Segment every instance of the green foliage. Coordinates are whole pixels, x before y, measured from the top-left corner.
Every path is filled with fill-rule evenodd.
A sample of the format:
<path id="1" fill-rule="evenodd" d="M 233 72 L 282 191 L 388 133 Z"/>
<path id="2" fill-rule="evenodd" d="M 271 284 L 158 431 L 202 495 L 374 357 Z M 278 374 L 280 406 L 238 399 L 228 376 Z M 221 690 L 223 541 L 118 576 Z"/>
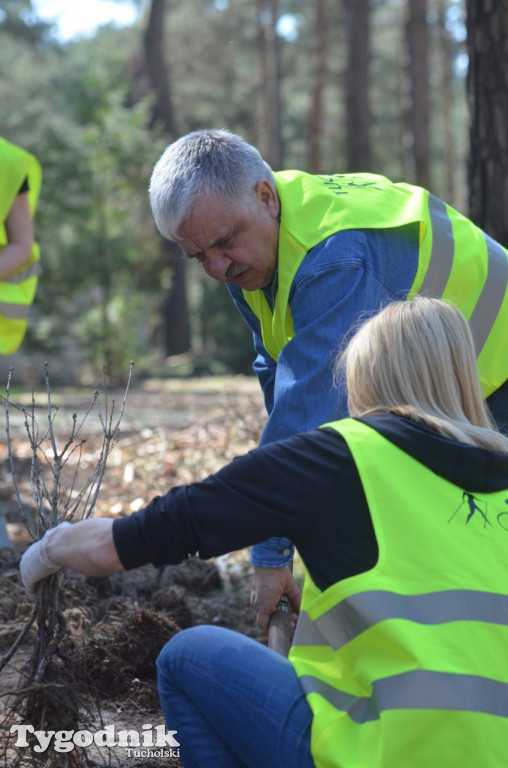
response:
<path id="1" fill-rule="evenodd" d="M 162 296 L 171 286 L 171 275 L 149 210 L 147 188 L 150 172 L 168 139 L 149 128 L 152 103 L 142 73 L 142 36 L 145 20 L 131 29 L 102 28 L 94 38 L 61 45 L 50 37 L 51 29 L 37 20 L 29 0 L 7 0 L 0 11 L 0 97 L 4 108 L 0 117 L 0 133 L 35 153 L 43 165 L 44 183 L 36 226 L 44 267 L 25 351 L 36 348 L 45 355 L 74 349 L 77 365 L 108 366 L 111 374 L 125 370 L 125 360 L 142 358 L 147 366 L 159 356 Z M 258 3 L 246 0 L 190 0 L 176 4 L 167 0 L 165 46 L 171 100 L 178 134 L 202 127 L 227 127 L 259 145 L 263 127 L 261 123 Z M 401 40 L 404 0 L 372 0 L 372 110 L 373 170 L 400 179 L 403 175 L 400 115 Z M 280 15 L 285 14 L 291 34 L 279 37 L 284 166 L 307 169 L 308 141 L 312 129 L 311 94 L 316 52 L 315 4 L 297 0 L 279 0 Z M 197 269 L 188 271 L 193 350 L 231 371 L 249 371 L 253 356 L 250 335 L 221 285 L 209 281 Z M 324 86 L 323 167 L 338 173 L 344 168 L 344 116 L 343 79 L 347 67 L 343 4 L 327 0 L 327 72 Z M 454 69 L 452 118 L 458 170 L 463 162 L 466 128 L 463 79 Z M 444 194 L 441 127 L 435 117 L 432 128 L 435 193 Z M 439 116 L 442 94 L 434 66 L 432 93 L 434 115 Z M 462 43 L 451 15 L 452 57 L 460 55 Z M 431 29 L 436 30 L 436 9 L 442 0 L 429 0 Z M 464 0 L 449 0 L 449 6 L 455 13 Z"/>
<path id="2" fill-rule="evenodd" d="M 147 128 L 151 103 L 145 99 L 129 105 L 131 81 L 125 73 L 126 63 L 125 50 L 133 50 L 137 38 L 129 31 L 102 30 L 95 38 L 68 46 L 64 51 L 52 47 L 35 49 L 8 36 L 0 54 L 1 67 L 6 66 L 4 52 L 21 64 L 14 71 L 19 97 L 17 111 L 6 116 L 0 132 L 34 152 L 43 164 L 43 191 L 36 225 L 44 269 L 35 303 L 40 322 L 32 324 L 25 347 L 31 345 L 45 355 L 73 345 L 81 350 L 83 360 L 108 369 L 113 376 L 146 347 L 146 340 L 133 331 L 147 312 L 135 290 L 156 291 L 158 280 L 153 268 L 158 258 L 158 245 L 145 191 L 154 156 L 165 144 Z M 15 114 L 23 115 L 15 128 Z M 13 101 L 5 94 L 4 103 Z M 36 126 L 37 142 L 32 141 Z M 5 78 L 1 87 L 8 89 Z"/>
<path id="3" fill-rule="evenodd" d="M 197 263 L 189 265 L 189 272 L 195 271 L 190 298 L 194 310 L 193 314 L 194 348 L 199 351 L 201 360 L 206 361 L 210 373 L 228 373 L 232 372 L 247 374 L 251 373 L 255 355 L 252 343 L 252 334 L 236 309 L 224 285 L 208 278 L 202 272 L 196 273 L 200 268 Z"/>

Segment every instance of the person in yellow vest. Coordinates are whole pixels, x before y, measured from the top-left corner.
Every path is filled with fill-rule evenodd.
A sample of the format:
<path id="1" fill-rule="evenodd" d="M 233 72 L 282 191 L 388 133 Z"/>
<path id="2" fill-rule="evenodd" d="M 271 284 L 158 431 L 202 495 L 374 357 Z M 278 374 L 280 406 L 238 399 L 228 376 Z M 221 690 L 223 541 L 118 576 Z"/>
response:
<path id="1" fill-rule="evenodd" d="M 273 173 L 257 150 L 238 136 L 225 131 L 203 130 L 188 134 L 169 145 L 153 169 L 149 193 L 156 223 L 163 237 L 178 242 L 189 257 L 199 262 L 207 274 L 224 283 L 253 334 L 256 357 L 254 367 L 263 390 L 268 418 L 259 444 L 264 444 L 348 415 L 345 392 L 333 386 L 332 361 L 338 345 L 350 332 L 360 317 L 374 313 L 389 302 L 420 294 L 454 301 L 468 319 L 474 337 L 483 393 L 500 428 L 508 433 L 508 252 L 466 218 L 426 190 L 370 173 L 311 175 L 294 169 Z M 281 593 L 295 590 L 289 567 L 293 552 L 290 539 L 278 538 L 252 547 L 251 558 L 255 571 L 252 599 L 260 626 L 265 628 Z"/>
<path id="2" fill-rule="evenodd" d="M 0 136 L 0 355 L 9 355 L 17 350 L 21 344 L 26 332 L 28 313 L 35 295 L 40 267 L 38 244 L 34 241 L 33 219 L 41 185 L 41 168 L 35 157 Z M 0 504 L 0 547 L 10 546 L 5 517 Z"/>
<path id="3" fill-rule="evenodd" d="M 158 686 L 167 726 L 174 731 L 185 767 L 318 768 L 477 768 L 505 768 L 508 724 L 508 438 L 496 429 L 482 397 L 471 332 L 463 315 L 451 303 L 419 296 L 390 305 L 358 329 L 339 362 L 345 368 L 351 417 L 255 449 L 199 483 L 174 488 L 141 511 L 119 520 L 100 518 L 57 527 L 26 551 L 21 563 L 21 579 L 33 595 L 40 580 L 62 567 L 98 576 L 150 564 L 179 563 L 191 553 L 207 559 L 261 540 L 267 536 L 292 536 L 306 568 L 303 598 L 289 660 L 258 642 L 226 628 L 199 626 L 181 631 L 166 644 L 158 658 Z"/>
<path id="4" fill-rule="evenodd" d="M 28 312 L 35 296 L 40 268 L 38 244 L 34 241 L 33 220 L 41 186 L 42 176 L 40 164 L 34 156 L 0 136 L 0 354 L 9 355 L 19 348 L 26 332 Z"/>

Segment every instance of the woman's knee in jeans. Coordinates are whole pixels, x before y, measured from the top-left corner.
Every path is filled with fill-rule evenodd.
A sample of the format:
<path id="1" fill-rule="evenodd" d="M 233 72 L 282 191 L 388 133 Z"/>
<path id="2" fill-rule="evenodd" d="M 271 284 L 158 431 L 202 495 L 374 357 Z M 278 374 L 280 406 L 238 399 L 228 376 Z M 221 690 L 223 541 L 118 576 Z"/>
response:
<path id="1" fill-rule="evenodd" d="M 209 651 L 211 637 L 219 628 L 211 626 L 200 625 L 182 630 L 173 636 L 165 645 L 160 652 L 156 662 L 159 677 L 162 676 L 167 677 L 171 669 L 171 679 L 175 682 L 175 674 L 180 667 L 190 660 L 198 658 Z"/>

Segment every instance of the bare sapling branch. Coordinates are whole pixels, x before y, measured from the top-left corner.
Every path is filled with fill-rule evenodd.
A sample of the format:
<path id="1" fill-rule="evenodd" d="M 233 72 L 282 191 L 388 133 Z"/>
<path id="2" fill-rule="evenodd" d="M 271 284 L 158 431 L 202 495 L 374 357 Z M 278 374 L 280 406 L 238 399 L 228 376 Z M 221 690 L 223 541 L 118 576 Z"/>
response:
<path id="1" fill-rule="evenodd" d="M 24 524 L 33 539 L 38 539 L 37 534 L 32 527 L 27 515 L 26 517 L 24 506 L 20 494 L 15 466 L 11 439 L 9 401 L 12 378 L 15 369 L 11 366 L 9 371 L 6 389 L 5 404 L 6 426 L 6 434 L 8 454 L 16 501 Z"/>
<path id="2" fill-rule="evenodd" d="M 97 390 L 83 417 L 73 414 L 68 435 L 63 437 L 57 430 L 59 410 L 53 401 L 48 367 L 45 363 L 46 423 L 42 426 L 37 418 L 37 407 L 33 393 L 30 407 L 26 409 L 13 404 L 11 400 L 13 368 L 9 371 L 6 389 L 5 404 L 7 447 L 15 495 L 21 518 L 32 540 L 40 540 L 48 530 L 62 523 L 91 517 L 95 509 L 109 454 L 119 440 L 120 426 L 124 413 L 134 365 L 131 361 L 126 387 L 118 413 L 115 417 L 115 400 L 109 406 L 105 372 L 104 374 L 105 406 L 101 406 L 100 394 Z M 61 718 L 64 711 L 67 729 L 77 728 L 82 715 L 66 656 L 62 646 L 65 633 L 65 620 L 60 605 L 60 588 L 63 576 L 60 570 L 38 584 L 34 609 L 24 628 L 6 654 L 0 658 L 0 671 L 13 656 L 35 619 L 36 630 L 32 654 L 24 675 L 23 683 L 14 694 L 9 712 L 18 716 L 39 730 L 58 730 L 62 728 Z M 21 495 L 12 438 L 11 409 L 21 410 L 30 448 L 30 490 L 35 509 L 31 516 L 26 510 Z M 102 440 L 99 455 L 91 469 L 84 468 L 85 424 L 95 407 L 101 428 Z M 55 765 L 69 766 L 68 755 L 61 764 L 56 754 Z"/>
<path id="3" fill-rule="evenodd" d="M 15 494 L 22 519 L 32 539 L 37 540 L 48 530 L 62 522 L 77 519 L 85 519 L 91 516 L 96 505 L 109 454 L 118 441 L 120 429 L 132 377 L 133 363 L 130 364 L 126 387 L 118 416 L 115 421 L 115 400 L 109 407 L 106 388 L 104 413 L 99 392 L 95 391 L 93 399 L 82 418 L 78 420 L 77 414 L 73 414 L 70 432 L 60 447 L 56 427 L 59 408 L 53 403 L 48 366 L 45 364 L 45 377 L 47 412 L 47 425 L 43 430 L 36 417 L 36 403 L 33 395 L 30 409 L 21 408 L 11 403 L 11 392 L 13 369 L 9 371 L 5 400 L 7 446 Z M 30 521 L 21 498 L 12 447 L 10 420 L 10 411 L 12 407 L 23 411 L 25 429 L 31 448 L 31 463 L 30 478 L 31 492 L 36 512 L 35 525 Z M 82 477 L 82 456 L 86 438 L 81 436 L 87 419 L 95 407 L 103 435 L 103 442 L 97 462 L 86 477 Z"/>

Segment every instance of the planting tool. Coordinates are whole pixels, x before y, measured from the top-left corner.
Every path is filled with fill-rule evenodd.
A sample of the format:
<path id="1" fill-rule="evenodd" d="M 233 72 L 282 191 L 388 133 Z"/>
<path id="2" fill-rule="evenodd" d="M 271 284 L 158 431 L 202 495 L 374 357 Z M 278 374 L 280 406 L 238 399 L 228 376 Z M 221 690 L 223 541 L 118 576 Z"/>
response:
<path id="1" fill-rule="evenodd" d="M 291 606 L 289 600 L 286 595 L 282 595 L 275 612 L 270 616 L 268 635 L 268 647 L 287 658 L 291 644 Z"/>

